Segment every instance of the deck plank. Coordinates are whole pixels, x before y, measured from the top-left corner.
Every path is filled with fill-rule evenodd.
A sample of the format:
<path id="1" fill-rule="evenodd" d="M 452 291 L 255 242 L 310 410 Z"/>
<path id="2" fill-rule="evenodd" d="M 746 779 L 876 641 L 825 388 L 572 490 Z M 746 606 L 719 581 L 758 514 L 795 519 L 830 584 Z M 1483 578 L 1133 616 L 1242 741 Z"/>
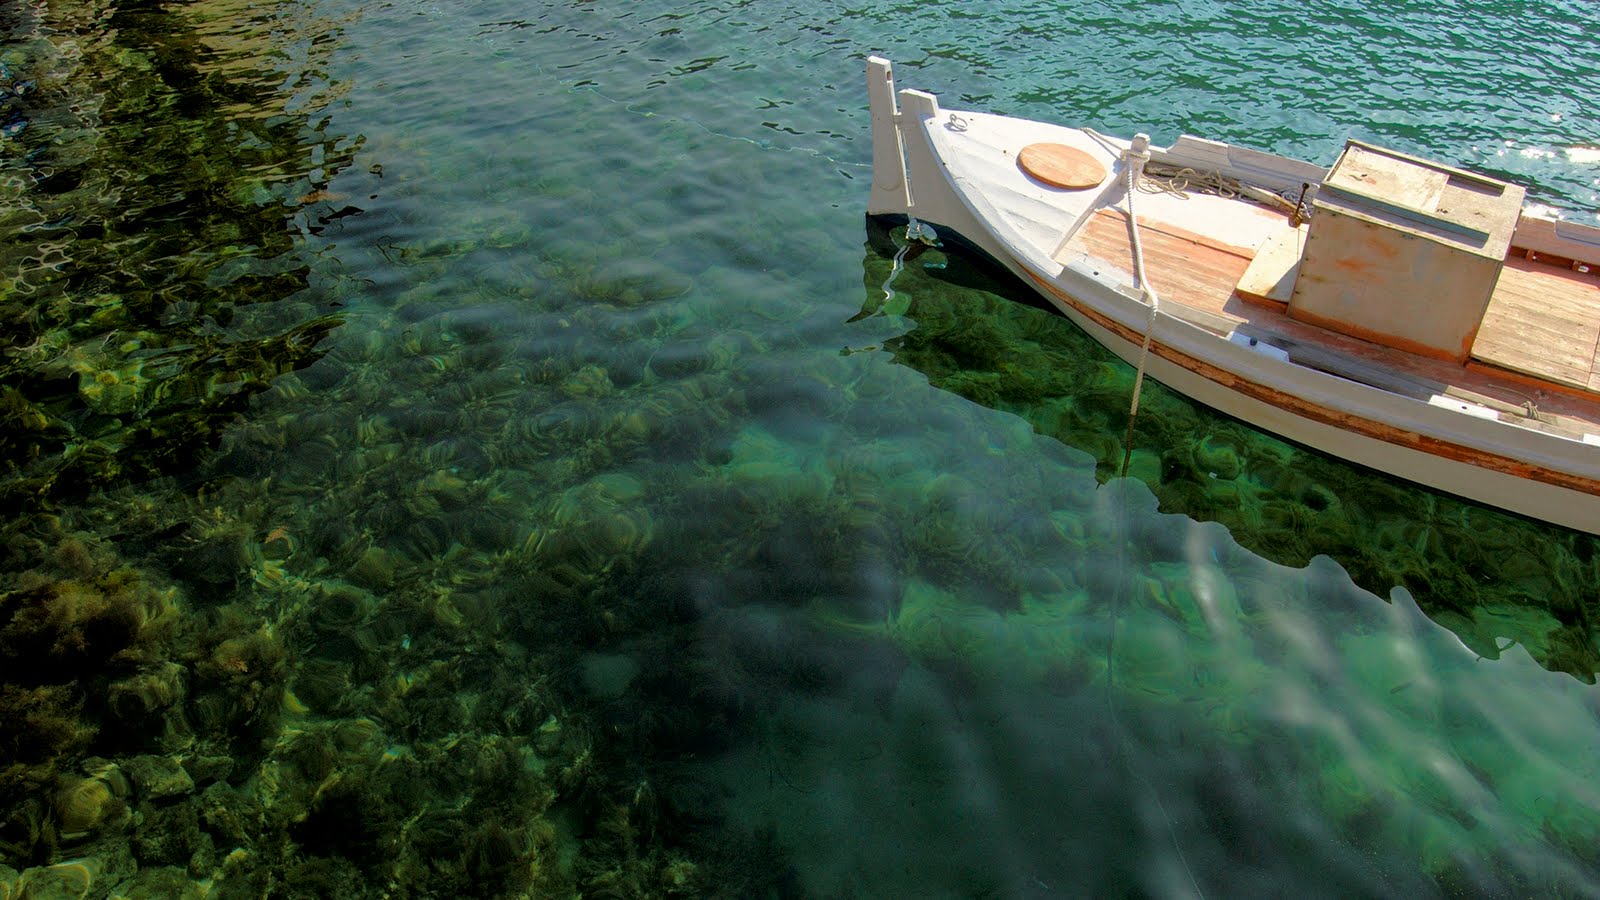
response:
<path id="1" fill-rule="evenodd" d="M 1513 257 L 1506 262 L 1471 353 L 1479 361 L 1583 390 L 1594 390 L 1597 346 L 1600 342 L 1600 281 L 1553 266 Z"/>
<path id="2" fill-rule="evenodd" d="M 1226 245 L 1168 224 L 1146 221 L 1141 217 L 1141 242 L 1147 274 L 1160 298 L 1203 309 L 1215 307 L 1217 284 L 1226 284 L 1230 290 L 1248 268 L 1252 256 L 1249 250 Z M 1126 214 L 1120 209 L 1110 208 L 1096 211 L 1057 257 L 1058 262 L 1064 262 L 1082 255 L 1114 264 L 1122 271 L 1132 273 L 1132 259 Z"/>

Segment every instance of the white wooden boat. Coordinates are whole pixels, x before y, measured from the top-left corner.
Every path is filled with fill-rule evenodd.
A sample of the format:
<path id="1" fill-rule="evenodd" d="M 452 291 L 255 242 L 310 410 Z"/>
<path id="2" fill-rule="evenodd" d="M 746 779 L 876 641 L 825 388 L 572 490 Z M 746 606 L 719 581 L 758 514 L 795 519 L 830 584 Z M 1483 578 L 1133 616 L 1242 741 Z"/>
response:
<path id="1" fill-rule="evenodd" d="M 1009 268 L 1101 344 L 1177 391 L 1270 432 L 1365 466 L 1479 502 L 1582 531 L 1600 534 L 1600 228 L 1529 215 L 1518 186 L 1352 140 L 1331 168 L 1185 135 L 1167 149 L 1078 129 L 977 112 L 944 110 L 929 92 L 895 89 L 891 62 L 874 56 L 868 63 L 874 170 L 868 214 L 958 235 Z M 1231 189 L 1215 194 L 1176 190 L 1161 172 L 1216 176 Z"/>

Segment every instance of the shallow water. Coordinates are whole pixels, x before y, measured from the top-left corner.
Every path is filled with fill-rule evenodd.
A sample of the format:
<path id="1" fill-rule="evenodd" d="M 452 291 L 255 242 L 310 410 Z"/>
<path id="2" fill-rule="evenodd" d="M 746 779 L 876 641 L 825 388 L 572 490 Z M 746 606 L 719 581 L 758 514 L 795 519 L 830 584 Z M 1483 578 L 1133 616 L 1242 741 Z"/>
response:
<path id="1" fill-rule="evenodd" d="M 14 727 L 0 745 L 0 897 L 21 881 L 129 895 L 957 896 L 1599 893 L 1594 542 L 1355 471 L 1148 387 L 1131 479 L 1111 479 L 1132 373 L 1008 281 L 948 247 L 891 276 L 895 234 L 863 227 L 868 147 L 862 67 L 868 52 L 896 58 L 901 80 L 965 105 L 1171 139 L 1185 131 L 1327 162 L 1350 135 L 1522 180 L 1539 202 L 1578 218 L 1597 204 L 1591 83 L 1600 62 L 1581 4 L 1151 3 L 1116 19 L 1087 4 L 670 4 L 202 3 L 144 10 L 104 0 L 6 12 L 4 158 L 5 497 L 10 508 L 0 610 L 0 710 Z"/>

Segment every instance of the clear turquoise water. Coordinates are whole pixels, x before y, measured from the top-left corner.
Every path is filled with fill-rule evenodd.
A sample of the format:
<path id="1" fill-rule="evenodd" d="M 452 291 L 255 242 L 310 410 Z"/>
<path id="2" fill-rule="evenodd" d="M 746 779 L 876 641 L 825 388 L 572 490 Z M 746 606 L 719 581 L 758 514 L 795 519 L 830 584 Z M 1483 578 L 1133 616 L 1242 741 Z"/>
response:
<path id="1" fill-rule="evenodd" d="M 1148 395 L 1133 479 L 1109 479 L 1132 374 L 1011 284 L 956 253 L 929 254 L 895 277 L 896 302 L 882 303 L 894 237 L 864 227 L 868 145 L 862 66 L 875 51 L 946 102 L 1170 139 L 1185 131 L 1327 162 L 1347 136 L 1365 138 L 1524 181 L 1540 203 L 1584 219 L 1597 203 L 1599 126 L 1589 92 L 1600 61 L 1581 3 L 1150 3 L 1114 16 L 1091 4 L 466 3 L 323 1 L 152 9 L 68 3 L 7 21 L 6 243 L 3 495 L 11 505 L 0 612 L 0 709 L 17 727 L 1 746 L 0 891 L 50 881 L 136 895 L 611 896 L 1594 895 L 1600 892 L 1594 541 L 1427 494 L 1269 439 L 1157 389 Z"/>

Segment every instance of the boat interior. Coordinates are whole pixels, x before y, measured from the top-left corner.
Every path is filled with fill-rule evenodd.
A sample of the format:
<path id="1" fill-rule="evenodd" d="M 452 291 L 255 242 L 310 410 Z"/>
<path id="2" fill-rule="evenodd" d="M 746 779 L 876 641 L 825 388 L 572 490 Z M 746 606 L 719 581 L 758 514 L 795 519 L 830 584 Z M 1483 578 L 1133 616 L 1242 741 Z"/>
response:
<path id="1" fill-rule="evenodd" d="M 1154 178 L 1137 195 L 1136 211 L 1146 273 L 1167 312 L 1222 335 L 1256 340 L 1278 348 L 1299 364 L 1424 400 L 1593 443 L 1600 430 L 1600 259 L 1580 258 L 1585 246 L 1553 234 L 1555 223 L 1521 217 L 1522 189 L 1467 173 L 1353 142 L 1320 186 L 1326 202 L 1294 204 L 1187 190 L 1183 185 Z M 1082 214 L 1053 254 L 1056 262 L 1133 272 L 1131 234 L 1123 203 L 1098 202 Z M 1367 154 L 1343 173 L 1356 190 L 1341 194 L 1337 179 L 1353 151 Z M 1394 333 L 1396 320 L 1423 322 L 1417 334 Z M 1360 297 L 1330 293 L 1353 282 L 1367 286 Z M 1435 210 L 1466 210 L 1460 222 L 1445 221 Z M 1395 305 L 1417 304 L 1396 314 Z"/>

